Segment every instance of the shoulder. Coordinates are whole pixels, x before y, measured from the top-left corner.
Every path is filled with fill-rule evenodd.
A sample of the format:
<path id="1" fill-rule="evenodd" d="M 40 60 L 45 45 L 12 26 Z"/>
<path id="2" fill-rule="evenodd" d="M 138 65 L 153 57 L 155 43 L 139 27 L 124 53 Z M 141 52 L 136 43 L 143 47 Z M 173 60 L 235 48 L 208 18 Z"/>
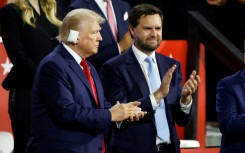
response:
<path id="1" fill-rule="evenodd" d="M 219 80 L 217 86 L 226 86 L 230 87 L 234 85 L 240 84 L 240 82 L 243 78 L 244 80 L 245 69 L 243 70 L 241 70 L 231 75 L 225 77 Z"/>
<path id="2" fill-rule="evenodd" d="M 77 0 L 73 2 L 72 2 L 69 7 L 74 8 L 72 9 L 83 8 L 86 6 L 91 3 L 95 3 L 95 1 L 93 0 Z"/>
<path id="3" fill-rule="evenodd" d="M 106 61 L 105 64 L 114 65 L 118 65 L 121 64 L 119 65 L 126 63 L 124 62 L 126 58 L 126 53 L 123 53 L 123 54 L 116 56 Z"/>
<path id="4" fill-rule="evenodd" d="M 12 3 L 8 3 L 10 4 L 7 4 L 0 9 L 2 14 L 3 11 L 4 13 L 7 12 L 16 12 L 20 13 L 21 12 L 19 8 L 16 4 Z"/>
<path id="5" fill-rule="evenodd" d="M 177 60 L 173 58 L 171 58 L 162 54 L 161 54 L 157 52 L 156 51 L 156 56 L 157 60 L 160 60 L 164 62 L 164 63 L 175 64 L 180 65 L 180 62 Z"/>
<path id="6" fill-rule="evenodd" d="M 19 7 L 12 3 L 10 3 L 6 5 L 0 9 L 0 14 L 1 20 L 4 20 L 12 16 L 21 17 L 21 9 L 20 11 Z"/>
<path id="7" fill-rule="evenodd" d="M 113 0 L 112 4 L 113 3 L 117 4 L 115 6 L 120 8 L 124 7 L 128 9 L 130 9 L 130 4 L 128 2 L 121 0 Z"/>

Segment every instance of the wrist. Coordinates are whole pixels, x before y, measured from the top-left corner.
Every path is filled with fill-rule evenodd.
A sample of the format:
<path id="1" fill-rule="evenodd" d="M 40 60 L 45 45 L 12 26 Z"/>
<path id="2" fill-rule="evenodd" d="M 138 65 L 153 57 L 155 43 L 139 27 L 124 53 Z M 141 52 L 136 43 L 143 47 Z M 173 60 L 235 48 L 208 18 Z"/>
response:
<path id="1" fill-rule="evenodd" d="M 182 96 L 181 99 L 181 103 L 185 105 L 187 105 L 191 102 L 192 98 L 192 96 L 190 95 L 186 96 Z"/>
<path id="2" fill-rule="evenodd" d="M 154 94 L 153 94 L 155 99 L 157 103 L 163 98 L 165 97 L 163 93 L 158 89 Z"/>

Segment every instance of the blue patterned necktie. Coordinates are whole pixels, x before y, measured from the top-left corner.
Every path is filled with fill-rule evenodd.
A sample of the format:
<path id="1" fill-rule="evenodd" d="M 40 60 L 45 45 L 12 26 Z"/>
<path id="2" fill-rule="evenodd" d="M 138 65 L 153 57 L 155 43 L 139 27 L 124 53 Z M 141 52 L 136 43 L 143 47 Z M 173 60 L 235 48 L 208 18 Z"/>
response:
<path id="1" fill-rule="evenodd" d="M 167 121 L 165 109 L 165 105 L 163 100 L 160 100 L 159 105 L 156 110 L 155 113 L 155 121 L 157 133 L 157 136 L 162 140 L 166 142 L 168 142 L 170 137 L 168 124 Z M 154 71 L 153 62 L 153 61 L 152 57 L 148 56 L 145 60 L 149 65 L 148 66 L 148 74 L 151 90 L 152 94 L 153 93 L 159 88 L 161 83 L 157 75 L 156 71 Z"/>

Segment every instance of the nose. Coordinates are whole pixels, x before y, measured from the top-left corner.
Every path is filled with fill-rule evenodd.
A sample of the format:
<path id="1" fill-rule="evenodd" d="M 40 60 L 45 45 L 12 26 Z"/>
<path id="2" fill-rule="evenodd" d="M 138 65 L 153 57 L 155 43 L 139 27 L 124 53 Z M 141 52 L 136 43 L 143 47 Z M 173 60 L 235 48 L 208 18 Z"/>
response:
<path id="1" fill-rule="evenodd" d="M 100 33 L 101 32 L 98 32 L 97 39 L 98 41 L 102 41 L 103 39 Z"/>
<path id="2" fill-rule="evenodd" d="M 152 29 L 150 35 L 152 36 L 156 36 L 157 34 L 156 30 L 154 29 Z"/>

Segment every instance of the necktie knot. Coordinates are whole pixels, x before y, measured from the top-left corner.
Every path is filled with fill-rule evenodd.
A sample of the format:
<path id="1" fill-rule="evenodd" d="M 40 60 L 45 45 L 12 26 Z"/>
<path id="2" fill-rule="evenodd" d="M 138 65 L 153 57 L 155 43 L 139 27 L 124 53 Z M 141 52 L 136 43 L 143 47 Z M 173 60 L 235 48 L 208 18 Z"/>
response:
<path id="1" fill-rule="evenodd" d="M 84 69 L 86 67 L 88 67 L 88 65 L 85 59 L 82 59 L 82 60 L 80 64 L 83 68 Z"/>
<path id="2" fill-rule="evenodd" d="M 153 64 L 153 58 L 151 56 L 147 56 L 145 59 L 145 61 L 149 64 Z"/>
<path id="3" fill-rule="evenodd" d="M 88 64 L 85 59 L 82 59 L 81 63 L 80 64 L 82 67 L 85 74 L 87 78 L 90 76 L 91 76 L 91 72 L 90 72 Z"/>

